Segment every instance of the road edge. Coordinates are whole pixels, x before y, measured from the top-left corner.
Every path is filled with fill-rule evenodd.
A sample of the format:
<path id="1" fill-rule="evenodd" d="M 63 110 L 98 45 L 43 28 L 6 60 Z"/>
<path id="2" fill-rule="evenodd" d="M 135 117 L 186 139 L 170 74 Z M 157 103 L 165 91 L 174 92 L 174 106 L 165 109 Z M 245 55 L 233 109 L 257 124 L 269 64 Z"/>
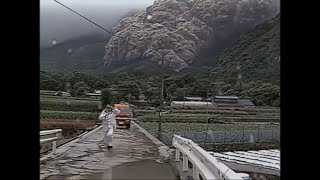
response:
<path id="1" fill-rule="evenodd" d="M 90 131 L 87 131 L 79 135 L 73 139 L 73 140 L 66 143 L 58 147 L 57 146 L 56 154 L 53 154 L 53 152 L 51 152 L 41 158 L 40 159 L 40 164 L 43 163 L 48 160 L 59 157 L 59 156 L 67 151 L 71 148 L 72 148 L 74 143 L 78 142 L 78 141 L 86 138 L 90 136 L 94 133 L 102 128 L 102 125 L 99 125 Z"/>
<path id="2" fill-rule="evenodd" d="M 159 155 L 164 162 L 164 163 L 168 163 L 171 167 L 171 169 L 173 173 L 176 177 L 176 180 L 180 180 L 181 178 L 179 171 L 176 166 L 175 163 L 175 162 L 172 157 L 173 157 L 174 150 L 169 148 L 169 147 L 159 140 L 152 135 L 137 123 L 132 121 L 133 126 L 137 127 L 140 132 L 141 132 L 149 139 L 155 144 L 158 146 Z"/>

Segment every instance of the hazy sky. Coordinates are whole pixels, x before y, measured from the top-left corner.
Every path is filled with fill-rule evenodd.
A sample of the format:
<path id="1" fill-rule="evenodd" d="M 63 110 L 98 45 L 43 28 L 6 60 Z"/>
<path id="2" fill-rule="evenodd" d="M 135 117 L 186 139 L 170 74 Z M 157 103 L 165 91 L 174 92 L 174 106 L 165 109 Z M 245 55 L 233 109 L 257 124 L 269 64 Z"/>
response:
<path id="1" fill-rule="evenodd" d="M 86 34 L 95 33 L 107 33 L 102 30 L 78 16 L 75 14 L 52 0 L 40 0 L 40 42 L 42 46 L 50 45 L 53 39 L 59 42 L 75 37 Z M 154 0 L 57 0 L 66 5 L 72 9 L 83 15 L 107 29 L 111 29 L 111 25 L 112 26 L 123 16 L 129 12 L 133 10 L 143 10 L 147 7 L 153 4 Z"/>

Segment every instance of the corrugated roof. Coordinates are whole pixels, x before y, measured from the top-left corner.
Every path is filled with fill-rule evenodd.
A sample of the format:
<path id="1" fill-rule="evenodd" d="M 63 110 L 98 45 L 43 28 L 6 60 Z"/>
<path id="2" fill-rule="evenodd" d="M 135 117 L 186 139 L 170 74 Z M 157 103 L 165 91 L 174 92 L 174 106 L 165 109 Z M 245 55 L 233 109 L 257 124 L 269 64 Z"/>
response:
<path id="1" fill-rule="evenodd" d="M 214 96 L 215 99 L 240 99 L 236 96 Z"/>
<path id="2" fill-rule="evenodd" d="M 101 96 L 101 94 L 95 93 L 86 93 L 87 96 Z"/>
<path id="3" fill-rule="evenodd" d="M 185 97 L 185 99 L 192 100 L 202 100 L 202 98 L 200 97 Z"/>
<path id="4" fill-rule="evenodd" d="M 210 102 L 196 102 L 184 101 L 186 102 L 182 101 L 172 101 L 171 104 L 171 106 L 184 106 L 182 105 L 187 106 L 208 106 L 206 105 L 212 106 L 212 103 Z"/>

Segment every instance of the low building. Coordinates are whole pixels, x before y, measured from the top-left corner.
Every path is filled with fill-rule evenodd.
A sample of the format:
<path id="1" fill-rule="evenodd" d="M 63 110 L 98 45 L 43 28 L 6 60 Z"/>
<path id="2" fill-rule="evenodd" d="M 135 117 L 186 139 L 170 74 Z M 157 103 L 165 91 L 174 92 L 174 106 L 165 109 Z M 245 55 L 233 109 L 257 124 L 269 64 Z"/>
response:
<path id="1" fill-rule="evenodd" d="M 63 92 L 59 91 L 60 92 L 57 92 L 53 95 L 58 96 L 67 97 L 71 97 L 71 94 L 67 92 Z"/>
<path id="2" fill-rule="evenodd" d="M 215 97 L 211 99 L 211 103 L 212 102 L 214 106 L 221 107 L 254 107 L 254 104 L 248 99 L 240 99 L 236 96 L 213 96 Z"/>
<path id="3" fill-rule="evenodd" d="M 101 94 L 99 93 L 88 93 L 84 94 L 88 97 L 89 97 L 93 99 L 100 99 L 101 98 Z"/>
<path id="4" fill-rule="evenodd" d="M 255 105 L 248 99 L 240 99 L 239 97 L 235 96 L 213 96 L 215 97 L 205 99 L 200 97 L 185 97 L 185 101 L 172 101 L 170 105 L 172 107 L 199 107 L 203 108 L 208 107 L 254 107 Z"/>
<path id="5" fill-rule="evenodd" d="M 185 101 L 199 102 L 202 102 L 203 100 L 203 98 L 201 97 L 185 97 Z"/>
<path id="6" fill-rule="evenodd" d="M 136 106 L 141 107 L 146 107 L 153 106 L 155 102 L 153 101 L 139 100 L 132 100 L 134 101 L 130 102 Z"/>
<path id="7" fill-rule="evenodd" d="M 173 107 L 204 107 L 211 106 L 214 105 L 210 102 L 204 102 L 188 101 L 172 101 L 170 106 Z"/>
<path id="8" fill-rule="evenodd" d="M 98 94 L 102 94 L 102 91 L 100 90 L 95 90 L 94 93 Z"/>
<path id="9" fill-rule="evenodd" d="M 213 101 L 219 103 L 238 103 L 239 98 L 236 96 L 214 96 Z"/>

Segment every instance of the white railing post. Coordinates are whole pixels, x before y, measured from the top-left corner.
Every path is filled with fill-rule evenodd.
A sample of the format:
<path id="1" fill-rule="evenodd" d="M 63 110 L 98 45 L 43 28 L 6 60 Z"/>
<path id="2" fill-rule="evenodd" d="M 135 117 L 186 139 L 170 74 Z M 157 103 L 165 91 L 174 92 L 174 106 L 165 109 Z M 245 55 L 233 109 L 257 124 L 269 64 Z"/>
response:
<path id="1" fill-rule="evenodd" d="M 61 129 L 57 129 L 53 130 L 50 130 L 40 131 L 40 143 L 45 143 L 52 142 L 52 151 L 54 155 L 56 152 L 57 144 L 57 140 L 60 139 L 60 135 L 62 131 Z M 55 137 L 41 139 L 42 136 L 53 135 L 54 133 Z"/>
<path id="2" fill-rule="evenodd" d="M 56 135 L 57 138 L 60 139 L 60 136 L 61 132 L 57 132 Z"/>
<path id="3" fill-rule="evenodd" d="M 184 154 L 183 155 L 183 171 L 188 171 L 189 167 L 188 166 L 188 156 Z"/>
<path id="4" fill-rule="evenodd" d="M 175 157 L 175 161 L 178 162 L 180 161 L 180 152 L 177 148 L 176 150 Z"/>
<path id="5" fill-rule="evenodd" d="M 54 155 L 56 152 L 56 141 L 53 141 L 52 144 L 52 149 Z"/>
<path id="6" fill-rule="evenodd" d="M 199 172 L 196 166 L 193 165 L 193 177 L 195 180 L 199 180 L 200 179 L 199 174 Z"/>
<path id="7" fill-rule="evenodd" d="M 184 172 L 189 170 L 188 163 L 191 162 L 193 166 L 193 179 L 199 180 L 201 176 L 205 180 L 216 180 L 221 179 L 236 180 L 244 180 L 249 178 L 248 174 L 238 173 L 235 172 L 220 161 L 219 161 L 208 152 L 203 149 L 198 145 L 191 140 L 177 135 L 174 135 L 172 142 L 172 146 L 176 148 L 176 161 L 179 157 L 180 160 L 180 152 L 183 156 L 183 167 L 182 169 Z"/>
<path id="8" fill-rule="evenodd" d="M 53 154 L 56 154 L 56 150 L 57 142 L 58 141 L 54 140 L 52 145 L 54 146 L 52 148 Z M 58 140 L 60 137 L 59 138 L 60 132 L 61 131 L 57 132 L 56 131 L 56 136 Z"/>

